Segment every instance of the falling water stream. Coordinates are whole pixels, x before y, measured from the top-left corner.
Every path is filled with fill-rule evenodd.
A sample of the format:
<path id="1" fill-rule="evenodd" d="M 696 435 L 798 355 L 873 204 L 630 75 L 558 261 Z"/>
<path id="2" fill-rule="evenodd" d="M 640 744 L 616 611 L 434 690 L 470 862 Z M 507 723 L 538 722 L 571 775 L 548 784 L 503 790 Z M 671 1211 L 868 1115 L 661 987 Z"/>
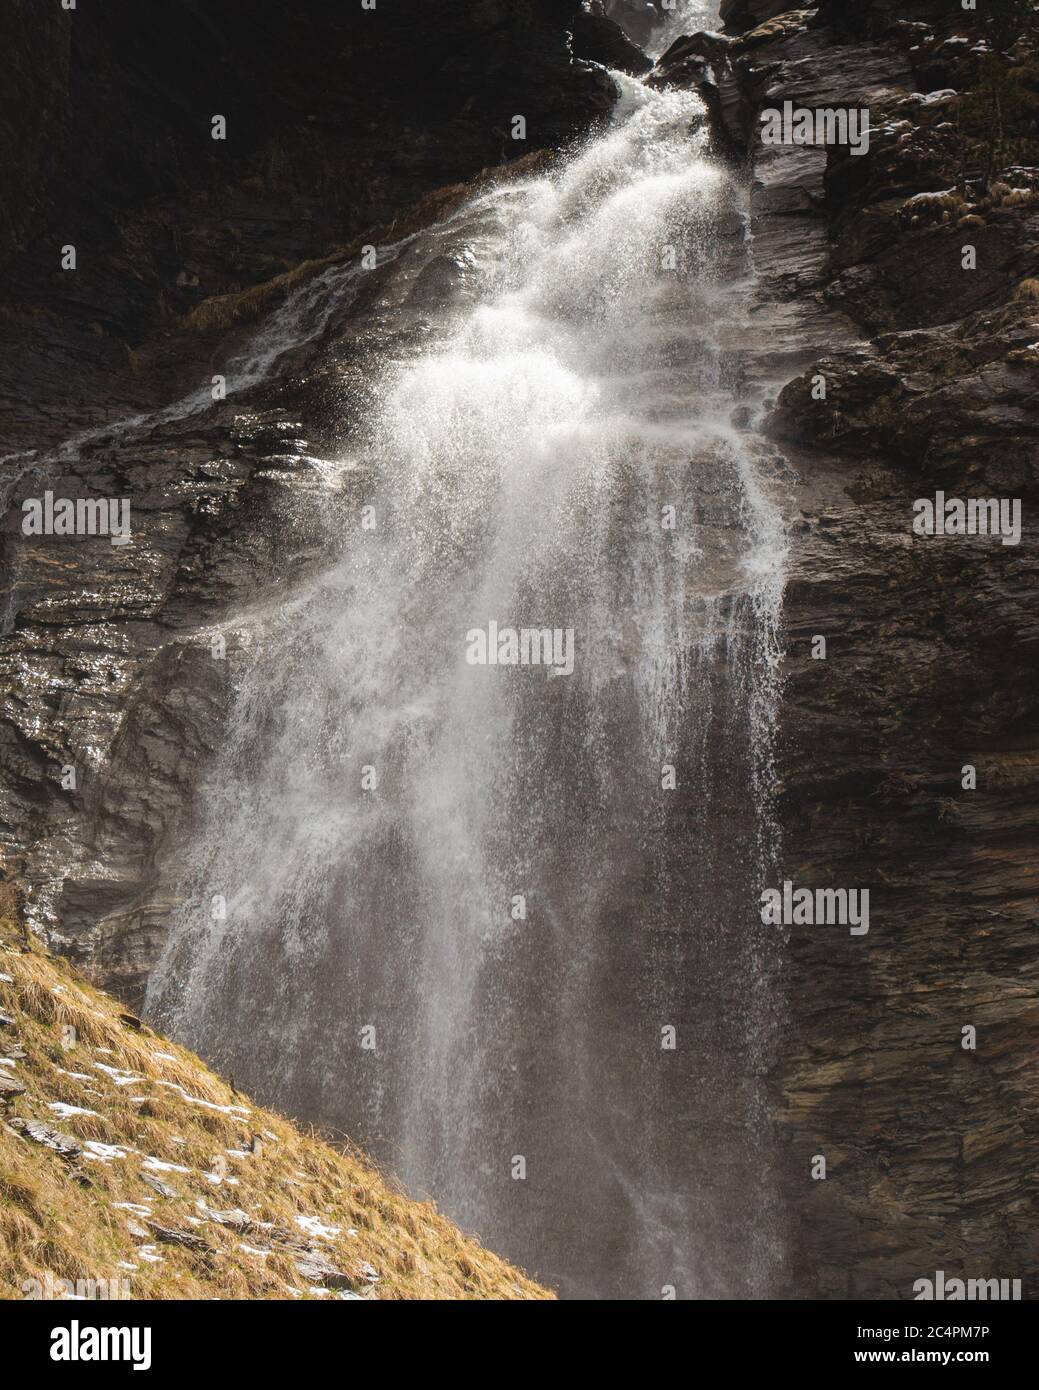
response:
<path id="1" fill-rule="evenodd" d="M 344 1131 L 465 1227 L 569 1296 L 762 1296 L 773 1279 L 782 1241 L 774 1217 L 762 1079 L 776 1018 L 771 956 L 754 909 L 772 844 L 769 797 L 784 541 L 765 448 L 740 397 L 738 360 L 754 290 L 741 190 L 705 153 L 700 99 L 615 75 L 621 95 L 610 126 L 546 172 L 487 188 L 397 257 L 401 276 L 434 253 L 463 286 L 419 345 L 382 367 L 375 406 L 338 464 L 350 481 L 327 568 L 267 613 L 237 681 L 225 747 L 204 771 L 179 908 L 148 994 L 149 1013 L 269 1102 Z M 469 664 L 473 629 L 573 629 L 573 672 L 551 674 L 544 665 Z"/>

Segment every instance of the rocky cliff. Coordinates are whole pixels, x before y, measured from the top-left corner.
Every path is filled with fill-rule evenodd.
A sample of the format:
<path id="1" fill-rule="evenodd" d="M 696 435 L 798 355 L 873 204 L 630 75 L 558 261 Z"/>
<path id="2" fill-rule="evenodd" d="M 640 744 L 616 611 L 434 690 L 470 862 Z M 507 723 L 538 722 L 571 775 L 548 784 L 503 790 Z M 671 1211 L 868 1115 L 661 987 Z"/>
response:
<path id="1" fill-rule="evenodd" d="M 983 24 L 945 5 L 831 4 L 799 9 L 748 0 L 723 6 L 731 32 L 677 42 L 652 81 L 696 81 L 704 92 L 731 157 L 749 166 L 754 256 L 762 288 L 761 321 L 780 327 L 769 364 L 781 386 L 768 424 L 792 468 L 793 563 L 785 598 L 786 656 L 780 743 L 785 876 L 798 884 L 870 887 L 870 933 L 857 940 L 832 928 L 793 927 L 789 944 L 787 1037 L 774 1100 L 787 1153 L 786 1204 L 791 1216 L 789 1290 L 794 1296 L 908 1297 L 913 1279 L 938 1269 L 1023 1276 L 1034 1297 L 1039 1261 L 1036 1172 L 1039 1084 L 1034 1048 L 1039 1011 L 1035 955 L 1039 757 L 1036 684 L 1036 399 L 1039 200 L 1037 31 L 1010 5 Z M 870 109 L 870 151 L 762 145 L 759 112 L 793 107 Z M 1024 520 L 1020 544 L 1004 546 L 998 536 L 914 534 L 914 502 L 945 497 L 1018 499 Z M 811 1178 L 814 1156 L 827 1158 L 826 1180 Z"/>

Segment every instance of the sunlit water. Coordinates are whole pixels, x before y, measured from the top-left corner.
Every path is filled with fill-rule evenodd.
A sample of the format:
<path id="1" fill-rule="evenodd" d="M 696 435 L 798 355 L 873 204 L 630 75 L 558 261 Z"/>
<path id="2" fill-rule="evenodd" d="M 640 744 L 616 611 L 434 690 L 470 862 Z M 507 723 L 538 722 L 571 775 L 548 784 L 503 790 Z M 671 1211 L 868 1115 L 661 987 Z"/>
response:
<path id="1" fill-rule="evenodd" d="M 655 28 L 646 50 L 652 57 L 659 57 L 679 37 L 707 30 L 713 30 L 718 27 L 717 0 L 676 0 L 673 11 L 664 14 L 662 20 Z"/>
<path id="2" fill-rule="evenodd" d="M 739 191 L 703 154 L 699 99 L 617 77 L 622 95 L 611 127 L 548 174 L 486 191 L 437 231 L 474 296 L 445 309 L 427 348 L 384 369 L 375 410 L 344 464 L 366 483 L 337 519 L 337 552 L 324 574 L 266 616 L 236 690 L 225 750 L 203 777 L 183 901 L 149 991 L 148 1012 L 270 1102 L 341 1128 L 462 1224 L 566 1293 L 656 1298 L 670 1284 L 681 1297 L 763 1294 L 779 1259 L 761 1078 L 775 1021 L 770 959 L 753 908 L 772 846 L 769 798 L 784 541 L 761 441 L 737 423 L 734 357 L 751 294 Z M 467 633 L 499 627 L 574 629 L 574 672 L 467 663 Z"/>

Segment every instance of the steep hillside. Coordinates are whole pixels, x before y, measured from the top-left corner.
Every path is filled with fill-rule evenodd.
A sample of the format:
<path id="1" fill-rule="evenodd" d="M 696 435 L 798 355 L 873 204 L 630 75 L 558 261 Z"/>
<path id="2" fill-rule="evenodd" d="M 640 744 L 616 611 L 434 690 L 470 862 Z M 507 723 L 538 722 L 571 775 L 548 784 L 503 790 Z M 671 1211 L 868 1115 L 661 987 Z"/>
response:
<path id="1" fill-rule="evenodd" d="M 157 1035 L 60 960 L 22 942 L 7 919 L 0 933 L 0 1298 L 62 1294 L 62 1281 L 110 1283 L 129 1298 L 541 1299 L 552 1295 L 465 1236 L 428 1203 L 414 1202 L 394 1189 L 357 1153 L 339 1149 L 252 1103 L 186 1051 Z"/>

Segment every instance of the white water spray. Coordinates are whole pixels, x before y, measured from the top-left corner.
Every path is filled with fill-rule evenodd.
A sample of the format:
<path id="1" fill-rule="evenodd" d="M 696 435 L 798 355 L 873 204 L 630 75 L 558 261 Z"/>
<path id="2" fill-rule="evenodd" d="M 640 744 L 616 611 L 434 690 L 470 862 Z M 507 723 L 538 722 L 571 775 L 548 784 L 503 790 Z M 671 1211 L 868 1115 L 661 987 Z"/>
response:
<path id="1" fill-rule="evenodd" d="M 758 1082 L 768 971 L 751 925 L 765 847 L 784 538 L 758 439 L 736 424 L 733 367 L 750 294 L 740 192 L 703 154 L 699 99 L 616 77 L 622 93 L 611 127 L 551 173 L 484 191 L 434 234 L 466 287 L 424 351 L 384 370 L 377 408 L 348 462 L 362 485 L 341 508 L 341 552 L 325 573 L 267 616 L 237 689 L 226 749 L 206 775 L 183 901 L 149 990 L 148 1011 L 270 1101 L 345 1129 L 458 1220 L 567 1291 L 654 1297 L 669 1283 L 683 1296 L 763 1292 L 774 1264 Z M 575 672 L 550 678 L 542 667 L 467 664 L 466 633 L 489 625 L 575 630 Z M 414 274 L 424 252 L 422 236 L 401 257 L 400 274 Z M 679 1047 L 662 1049 L 662 1029 L 674 1026 Z"/>

